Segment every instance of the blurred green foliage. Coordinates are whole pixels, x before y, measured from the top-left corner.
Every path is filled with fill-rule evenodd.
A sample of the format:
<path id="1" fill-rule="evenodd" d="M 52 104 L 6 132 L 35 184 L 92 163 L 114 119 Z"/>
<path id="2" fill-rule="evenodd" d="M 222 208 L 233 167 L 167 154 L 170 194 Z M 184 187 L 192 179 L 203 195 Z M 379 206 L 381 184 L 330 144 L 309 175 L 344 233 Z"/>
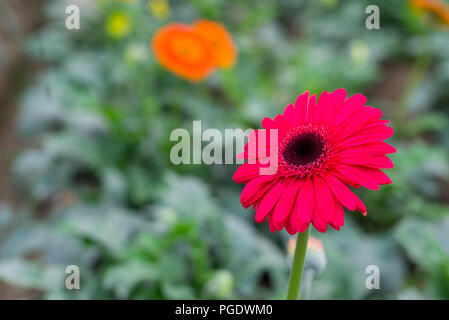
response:
<path id="1" fill-rule="evenodd" d="M 148 1 L 76 1 L 81 7 L 81 31 L 67 31 L 64 27 L 66 4 L 62 1 L 48 1 L 45 7 L 46 24 L 29 38 L 25 49 L 28 56 L 44 64 L 45 68 L 22 95 L 19 125 L 22 136 L 33 146 L 21 151 L 14 163 L 13 174 L 23 195 L 19 211 L 3 205 L 0 217 L 0 280 L 27 288 L 39 289 L 43 298 L 104 299 L 284 298 L 290 264 L 286 251 L 287 233 L 271 234 L 266 225 L 255 225 L 251 211 L 244 212 L 239 203 L 240 185 L 234 184 L 230 178 L 237 166 L 173 165 L 169 162 L 170 132 L 176 128 L 191 128 L 192 120 L 201 120 L 204 128 L 257 128 L 262 117 L 276 115 L 304 89 L 319 93 L 345 87 L 350 93 L 365 92 L 371 105 L 382 108 L 396 133 L 391 142 L 399 151 L 391 157 L 397 167 L 388 172 L 394 183 L 377 191 L 357 191 L 369 209 L 367 218 L 347 212 L 345 227 L 339 232 L 313 233 L 323 241 L 328 261 L 326 270 L 315 280 L 311 297 L 320 299 L 449 298 L 449 130 L 449 32 L 434 27 L 411 12 L 406 1 L 394 0 L 380 2 L 381 30 L 367 30 L 364 25 L 368 1 L 352 0 L 291 1 L 287 0 L 232 1 L 226 0 L 168 1 L 171 10 L 165 15 L 149 10 Z M 232 70 L 216 72 L 201 84 L 192 84 L 176 77 L 157 64 L 148 44 L 159 26 L 174 21 L 190 22 L 201 17 L 221 21 L 233 35 L 239 51 L 237 64 Z M 130 33 L 112 38 L 106 27 L 112 13 L 122 11 L 131 23 Z M 72 292 L 64 289 L 65 267 L 71 264 L 79 265 L 81 272 L 81 290 Z M 372 264 L 379 266 L 381 274 L 381 290 L 367 290 L 365 268 Z"/>

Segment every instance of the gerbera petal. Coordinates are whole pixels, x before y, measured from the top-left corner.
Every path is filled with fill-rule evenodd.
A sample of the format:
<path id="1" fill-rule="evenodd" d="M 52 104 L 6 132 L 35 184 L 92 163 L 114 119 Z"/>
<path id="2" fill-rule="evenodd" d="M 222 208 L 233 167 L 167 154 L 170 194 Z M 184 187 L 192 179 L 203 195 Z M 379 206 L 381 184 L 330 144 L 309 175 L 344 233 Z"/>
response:
<path id="1" fill-rule="evenodd" d="M 295 113 L 293 104 L 289 104 L 284 111 L 283 114 L 284 119 L 288 122 L 290 126 L 294 126 L 295 124 Z"/>
<path id="2" fill-rule="evenodd" d="M 273 212 L 273 219 L 274 225 L 276 230 L 280 230 L 285 224 L 293 208 L 297 195 L 300 185 L 299 183 L 294 181 L 289 183 L 284 192 L 281 196 Z"/>
<path id="3" fill-rule="evenodd" d="M 385 142 L 381 141 L 382 142 L 363 144 L 352 146 L 341 153 L 343 155 L 351 157 L 351 156 L 359 154 L 389 154 L 397 152 L 397 149 Z"/>
<path id="4" fill-rule="evenodd" d="M 347 208 L 352 211 L 356 210 L 360 212 L 364 215 L 366 215 L 366 208 L 362 201 L 346 186 L 336 179 L 335 178 L 334 182 L 340 182 L 339 189 L 334 194 L 341 203 L 342 204 Z"/>
<path id="5" fill-rule="evenodd" d="M 291 219 L 288 219 L 288 221 L 285 227 L 285 228 L 289 234 L 293 235 L 297 233 L 298 232 L 296 227 L 293 223 L 295 222 Z"/>
<path id="6" fill-rule="evenodd" d="M 316 230 L 323 233 L 326 232 L 328 224 L 322 219 L 321 215 L 314 212 L 313 216 L 311 221 Z"/>
<path id="7" fill-rule="evenodd" d="M 316 111 L 316 104 L 317 98 L 316 94 L 313 94 L 309 99 L 307 111 L 307 115 L 306 122 L 312 122 L 314 118 L 314 115 Z"/>
<path id="8" fill-rule="evenodd" d="M 338 172 L 345 177 L 366 188 L 374 190 L 378 190 L 379 189 L 379 185 L 377 184 L 375 180 L 371 179 L 369 176 L 365 176 L 365 174 L 359 170 L 354 166 L 350 166 L 342 164 L 340 164 L 337 169 Z"/>
<path id="9" fill-rule="evenodd" d="M 341 230 L 340 229 L 344 224 L 344 210 L 341 204 L 337 202 L 335 204 L 335 213 L 334 218 L 330 223 L 333 228 L 337 230 Z"/>
<path id="10" fill-rule="evenodd" d="M 257 209 L 255 218 L 256 222 L 260 223 L 264 221 L 269 213 L 270 213 L 275 206 L 284 191 L 287 187 L 287 184 L 281 181 L 279 181 L 268 191 L 266 193 Z"/>
<path id="11" fill-rule="evenodd" d="M 325 180 L 336 198 L 337 198 L 339 202 L 343 204 L 348 210 L 353 211 L 356 209 L 356 204 L 352 196 L 352 191 L 344 184 L 337 178 L 332 175 L 328 175 Z"/>
<path id="12" fill-rule="evenodd" d="M 293 214 L 295 218 L 298 229 L 302 226 L 309 224 L 313 214 L 314 206 L 314 192 L 313 185 L 310 179 L 306 178 L 301 181 L 302 183 L 299 189 L 298 195 L 296 199 Z"/>
<path id="13" fill-rule="evenodd" d="M 358 165 L 362 166 L 379 168 L 386 169 L 390 169 L 394 167 L 393 163 L 387 156 L 383 155 L 364 155 L 358 154 L 360 155 L 354 155 L 350 157 L 346 156 L 341 159 L 341 163 L 353 165 Z"/>
<path id="14" fill-rule="evenodd" d="M 309 92 L 307 91 L 300 95 L 299 95 L 295 102 L 295 107 L 297 110 L 296 119 L 295 119 L 297 124 L 300 123 L 304 122 L 307 118 L 307 113 L 309 101 Z"/>
<path id="15" fill-rule="evenodd" d="M 330 111 L 327 107 L 329 105 L 328 101 L 330 95 L 325 91 L 323 91 L 318 100 L 317 106 L 316 107 L 316 111 L 313 118 L 313 121 L 318 123 L 319 122 L 323 119 L 325 114 Z"/>
<path id="16" fill-rule="evenodd" d="M 362 201 L 353 193 L 352 194 L 353 198 L 356 204 L 356 210 L 360 212 L 361 212 L 361 214 L 365 216 L 367 215 L 367 211 L 366 207 Z"/>
<path id="17" fill-rule="evenodd" d="M 354 168 L 360 172 L 363 172 L 364 175 L 369 177 L 374 180 L 379 184 L 383 185 L 392 183 L 391 179 L 384 173 L 379 169 L 377 168 L 373 168 L 361 166 L 356 166 L 352 167 Z"/>
<path id="18" fill-rule="evenodd" d="M 332 221 L 335 213 L 335 202 L 334 197 L 331 191 L 325 182 L 321 177 L 315 177 L 313 180 L 315 196 L 315 207 L 314 214 L 319 214 L 324 221 L 328 223 Z"/>
<path id="19" fill-rule="evenodd" d="M 335 173 L 334 171 L 334 176 L 338 178 L 340 181 L 349 186 L 356 188 L 360 188 L 361 186 L 361 185 L 348 178 L 341 174 L 337 171 Z"/>
<path id="20" fill-rule="evenodd" d="M 272 215 L 269 215 L 268 218 L 268 224 L 271 232 L 273 233 L 277 230 L 275 230 L 273 220 Z"/>
<path id="21" fill-rule="evenodd" d="M 240 200 L 243 206 L 247 209 L 253 203 L 269 189 L 273 186 L 271 185 L 273 181 L 277 178 L 273 175 L 265 175 L 259 177 L 252 180 L 246 184 L 242 191 Z"/>
<path id="22" fill-rule="evenodd" d="M 373 120 L 376 120 L 382 116 L 382 112 L 378 109 L 370 109 L 367 107 L 365 107 L 358 112 L 355 112 L 352 116 L 348 117 L 344 122 L 339 125 L 338 130 L 341 139 L 345 139 L 355 134 L 362 129 L 364 129 L 368 123 L 369 123 Z"/>
<path id="23" fill-rule="evenodd" d="M 324 115 L 324 119 L 323 120 L 327 122 L 332 122 L 332 119 L 336 118 L 335 117 L 335 115 L 344 103 L 345 99 L 346 99 L 347 93 L 345 89 L 341 88 L 342 89 L 338 89 L 333 92 L 329 94 L 329 106 L 327 106 L 327 111 Z"/>
<path id="24" fill-rule="evenodd" d="M 239 167 L 236 171 L 233 176 L 233 180 L 237 183 L 245 183 L 259 176 L 260 176 L 260 166 L 256 164 L 250 164 L 246 163 L 239 166 Z"/>
<path id="25" fill-rule="evenodd" d="M 385 126 L 383 128 L 373 129 L 368 129 L 361 131 L 356 135 L 351 136 L 343 142 L 343 145 L 348 148 L 355 145 L 359 145 L 362 143 L 375 143 L 390 138 L 394 132 L 392 128 Z"/>
<path id="26" fill-rule="evenodd" d="M 273 120 L 271 118 L 267 117 L 263 118 L 263 119 L 261 123 L 263 128 L 266 129 L 271 129 L 276 128 L 276 127 Z"/>
<path id="27" fill-rule="evenodd" d="M 367 99 L 364 95 L 360 94 L 356 94 L 356 95 L 350 97 L 345 101 L 343 105 L 336 114 L 334 121 L 334 125 L 339 125 L 341 123 L 355 112 L 360 108 L 366 103 Z"/>

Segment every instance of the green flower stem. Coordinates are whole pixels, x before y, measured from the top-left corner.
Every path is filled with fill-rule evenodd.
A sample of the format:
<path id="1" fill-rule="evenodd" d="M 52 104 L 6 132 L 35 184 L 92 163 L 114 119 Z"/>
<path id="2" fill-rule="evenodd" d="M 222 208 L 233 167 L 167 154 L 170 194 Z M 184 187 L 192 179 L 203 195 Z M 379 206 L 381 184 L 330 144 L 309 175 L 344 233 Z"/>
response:
<path id="1" fill-rule="evenodd" d="M 290 277 L 288 291 L 287 296 L 287 300 L 297 300 L 300 288 L 301 280 L 304 264 L 310 230 L 310 226 L 303 234 L 298 233 L 296 244 L 294 257 Z"/>

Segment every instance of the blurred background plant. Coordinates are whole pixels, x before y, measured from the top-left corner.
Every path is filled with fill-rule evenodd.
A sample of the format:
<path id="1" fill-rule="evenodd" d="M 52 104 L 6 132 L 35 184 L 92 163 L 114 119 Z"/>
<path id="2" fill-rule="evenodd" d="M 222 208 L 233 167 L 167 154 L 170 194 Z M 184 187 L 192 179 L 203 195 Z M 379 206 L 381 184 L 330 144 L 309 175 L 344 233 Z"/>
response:
<path id="1" fill-rule="evenodd" d="M 287 252 L 287 233 L 274 234 L 253 221 L 253 213 L 241 210 L 238 197 L 242 186 L 230 181 L 235 165 L 172 165 L 169 160 L 171 130 L 192 127 L 192 120 L 201 120 L 204 128 L 258 128 L 262 117 L 275 115 L 305 90 L 316 92 L 344 87 L 352 94 L 362 92 L 368 96 L 370 106 L 381 107 L 396 133 L 391 142 L 399 151 L 392 158 L 397 168 L 388 171 L 394 183 L 375 192 L 358 191 L 368 208 L 367 218 L 347 212 L 345 226 L 340 232 L 312 233 L 324 243 L 328 267 L 313 281 L 312 299 L 403 299 L 426 298 L 449 299 L 449 91 L 449 34 L 443 22 L 434 14 L 412 7 L 412 1 L 394 0 L 380 2 L 381 30 L 366 30 L 364 22 L 369 1 L 351 0 L 290 1 L 286 0 L 233 1 L 225 0 L 142 0 L 126 1 L 102 0 L 6 1 L 0 3 L 0 62 L 1 82 L 0 173 L 0 298 L 51 298 L 85 299 L 284 298 L 290 264 Z M 235 68 L 218 71 L 197 85 L 178 78 L 158 65 L 150 49 L 151 36 L 161 26 L 174 21 L 189 23 L 202 17 L 223 23 L 232 35 L 240 53 Z M 77 264 L 81 271 L 81 289 L 73 292 L 64 288 L 66 265 Z M 76 3 L 81 9 L 81 30 L 68 31 L 65 27 L 65 7 Z M 380 291 L 365 288 L 366 266 L 375 264 L 381 271 Z"/>

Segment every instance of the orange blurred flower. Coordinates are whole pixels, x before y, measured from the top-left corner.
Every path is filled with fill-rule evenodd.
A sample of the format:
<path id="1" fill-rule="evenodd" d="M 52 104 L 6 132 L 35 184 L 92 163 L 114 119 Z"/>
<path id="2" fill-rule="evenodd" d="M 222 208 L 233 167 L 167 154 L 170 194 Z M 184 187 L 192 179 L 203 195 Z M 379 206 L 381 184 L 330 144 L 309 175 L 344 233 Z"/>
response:
<path id="1" fill-rule="evenodd" d="M 154 54 L 161 65 L 179 76 L 191 81 L 199 81 L 205 78 L 213 71 L 215 67 L 225 68 L 229 68 L 235 63 L 236 57 L 236 50 L 232 38 L 223 25 L 209 20 L 200 19 L 194 22 L 193 26 L 185 24 L 177 23 L 168 24 L 157 31 L 152 40 L 152 46 Z"/>
<path id="2" fill-rule="evenodd" d="M 173 23 L 163 27 L 157 31 L 153 38 L 152 47 L 156 57 L 162 66 L 180 76 L 192 81 L 199 81 L 206 77 L 214 68 L 213 52 L 209 43 L 196 33 L 192 27 L 188 25 L 177 23 Z"/>
<path id="3" fill-rule="evenodd" d="M 313 250 L 315 250 L 320 253 L 324 254 L 324 250 L 322 242 L 319 239 L 312 236 L 308 240 L 308 249 Z"/>
<path id="4" fill-rule="evenodd" d="M 444 24 L 449 25 L 449 4 L 441 0 L 410 0 L 409 2 L 411 7 L 419 11 L 426 11 L 435 14 Z"/>
<path id="5" fill-rule="evenodd" d="M 194 27 L 195 31 L 207 40 L 213 48 L 214 53 L 215 65 L 222 68 L 229 68 L 233 66 L 235 62 L 237 53 L 234 43 L 231 36 L 222 24 L 218 23 L 208 20 L 203 19 L 199 19 L 194 23 Z"/>

